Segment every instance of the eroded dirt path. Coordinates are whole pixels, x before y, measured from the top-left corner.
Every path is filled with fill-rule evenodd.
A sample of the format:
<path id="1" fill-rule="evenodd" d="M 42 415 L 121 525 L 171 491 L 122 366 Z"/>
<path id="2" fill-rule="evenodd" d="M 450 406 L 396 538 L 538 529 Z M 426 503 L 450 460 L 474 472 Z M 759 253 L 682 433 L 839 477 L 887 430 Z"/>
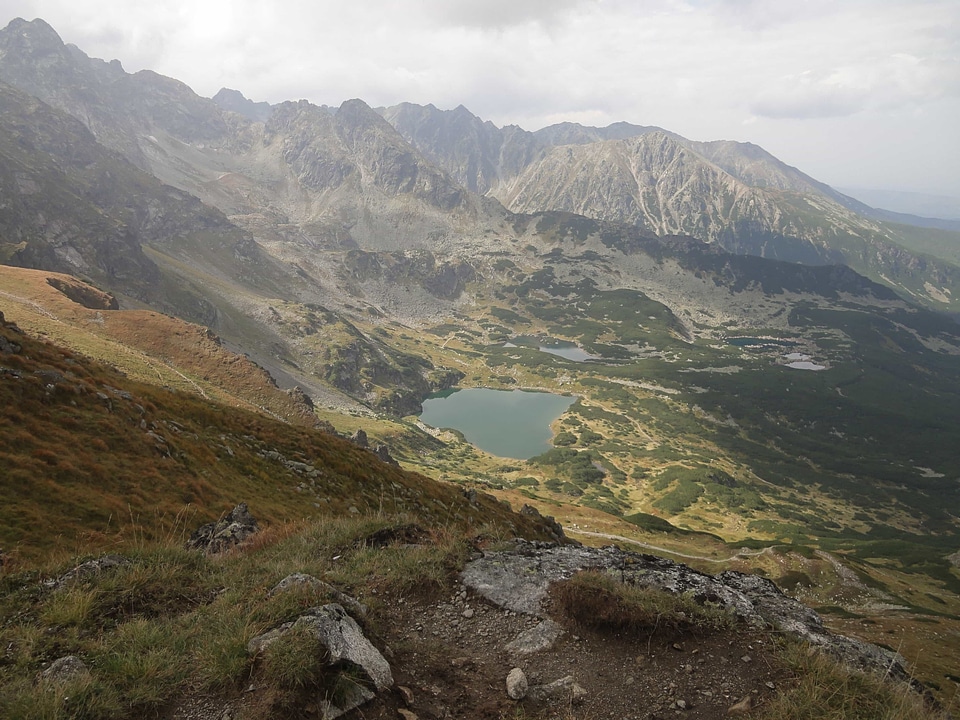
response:
<path id="1" fill-rule="evenodd" d="M 524 656 L 506 651 L 505 646 L 540 620 L 495 607 L 457 587 L 452 596 L 437 603 L 384 596 L 388 619 L 384 642 L 389 646 L 396 685 L 410 689 L 409 697 L 398 688 L 363 709 L 363 717 L 396 720 L 400 709 L 410 710 L 421 720 L 449 718 L 493 719 L 523 717 L 589 718 L 593 720 L 653 720 L 677 717 L 716 720 L 729 717 L 728 710 L 748 695 L 759 706 L 789 679 L 789 672 L 780 664 L 769 635 L 743 629 L 711 635 L 675 635 L 633 636 L 602 634 L 580 628 L 564 617 L 553 617 L 565 629 L 552 648 Z M 573 704 L 570 693 L 560 693 L 552 702 L 514 701 L 506 695 L 505 678 L 514 666 L 522 669 L 532 685 L 543 685 L 568 676 L 587 693 L 582 700 Z"/>

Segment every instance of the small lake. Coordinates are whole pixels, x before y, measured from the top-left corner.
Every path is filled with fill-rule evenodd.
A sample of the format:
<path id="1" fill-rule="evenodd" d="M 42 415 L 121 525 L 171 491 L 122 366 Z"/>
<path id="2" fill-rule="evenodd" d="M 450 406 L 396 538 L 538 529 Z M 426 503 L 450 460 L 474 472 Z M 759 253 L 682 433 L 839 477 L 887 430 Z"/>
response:
<path id="1" fill-rule="evenodd" d="M 506 391 L 483 388 L 470 388 L 439 393 L 424 401 L 420 421 L 435 428 L 451 428 L 461 432 L 468 441 L 488 453 L 504 458 L 527 459 L 552 449 L 550 423 L 560 416 L 577 399 L 572 396 L 563 396 L 549 393 L 517 390 Z"/>
<path id="2" fill-rule="evenodd" d="M 536 338 L 519 337 L 516 343 L 511 342 L 505 343 L 503 347 L 534 347 L 540 351 L 564 358 L 576 362 L 583 362 L 603 359 L 598 356 L 589 353 L 575 343 L 567 341 L 549 339 L 544 341 Z"/>
<path id="3" fill-rule="evenodd" d="M 792 341 L 773 338 L 753 337 L 731 337 L 726 340 L 727 344 L 744 348 L 757 348 L 759 349 L 781 347 L 791 347 L 796 345 L 796 342 Z"/>
<path id="4" fill-rule="evenodd" d="M 788 362 L 785 367 L 794 369 L 814 371 L 826 370 L 826 366 L 812 362 L 810 356 L 800 353 L 789 353 L 784 357 Z"/>

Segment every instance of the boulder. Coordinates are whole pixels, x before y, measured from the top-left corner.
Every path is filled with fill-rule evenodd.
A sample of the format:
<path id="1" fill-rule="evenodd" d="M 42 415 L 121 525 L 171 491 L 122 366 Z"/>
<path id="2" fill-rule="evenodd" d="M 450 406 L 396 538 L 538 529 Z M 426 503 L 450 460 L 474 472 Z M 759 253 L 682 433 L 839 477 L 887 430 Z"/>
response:
<path id="1" fill-rule="evenodd" d="M 0 353 L 7 354 L 19 354 L 22 350 L 22 346 L 9 340 L 4 336 L 0 334 Z"/>
<path id="2" fill-rule="evenodd" d="M 361 448 L 367 449 L 369 446 L 367 435 L 363 429 L 358 429 L 354 434 L 349 437 L 349 440 L 354 444 Z"/>
<path id="3" fill-rule="evenodd" d="M 569 675 L 548 684 L 530 687 L 527 694 L 528 698 L 535 702 L 548 702 L 560 699 L 568 700 L 575 704 L 582 702 L 587 694 L 585 689 L 574 681 L 574 677 Z"/>
<path id="4" fill-rule="evenodd" d="M 329 584 L 310 575 L 299 573 L 294 573 L 281 580 L 268 594 L 272 596 L 299 588 L 308 588 L 317 594 L 325 596 L 344 606 L 356 616 L 363 617 L 367 615 L 367 607 L 363 604 Z"/>
<path id="5" fill-rule="evenodd" d="M 392 671 L 389 664 L 383 656 L 368 640 L 355 620 L 337 603 L 310 609 L 296 620 L 282 625 L 250 640 L 247 646 L 248 653 L 256 656 L 293 629 L 306 630 L 315 636 L 326 649 L 326 663 L 332 667 L 347 667 L 359 671 L 376 691 L 383 691 L 393 685 Z M 325 700 L 322 704 L 322 717 L 328 720 L 346 713 L 376 696 L 361 683 L 350 683 L 338 697 L 336 704 Z"/>
<path id="6" fill-rule="evenodd" d="M 246 503 L 241 503 L 232 510 L 229 514 L 217 521 L 202 526 L 192 533 L 186 544 L 187 549 L 198 549 L 207 554 L 217 554 L 234 547 L 246 540 L 259 530 L 257 522 L 249 512 Z"/>
<path id="7" fill-rule="evenodd" d="M 528 655 L 550 649 L 563 632 L 559 624 L 548 618 L 539 623 L 534 627 L 522 633 L 514 640 L 505 646 L 505 650 L 515 655 Z"/>
<path id="8" fill-rule="evenodd" d="M 40 682 L 49 686 L 60 686 L 75 682 L 91 681 L 92 677 L 85 663 L 78 657 L 72 655 L 59 658 L 53 662 L 40 673 Z"/>
<path id="9" fill-rule="evenodd" d="M 388 445 L 383 444 L 375 445 L 372 450 L 375 455 L 383 462 L 395 466 L 399 466 L 399 463 L 391 456 Z"/>
<path id="10" fill-rule="evenodd" d="M 514 700 L 521 700 L 525 698 L 529 688 L 529 684 L 526 676 L 522 669 L 515 667 L 508 674 L 505 681 L 507 696 Z"/>
<path id="11" fill-rule="evenodd" d="M 564 542 L 566 538 L 562 525 L 551 516 L 544 516 L 534 507 L 525 503 L 520 510 L 520 514 L 529 516 L 540 520 L 546 527 L 552 539 L 557 542 Z"/>

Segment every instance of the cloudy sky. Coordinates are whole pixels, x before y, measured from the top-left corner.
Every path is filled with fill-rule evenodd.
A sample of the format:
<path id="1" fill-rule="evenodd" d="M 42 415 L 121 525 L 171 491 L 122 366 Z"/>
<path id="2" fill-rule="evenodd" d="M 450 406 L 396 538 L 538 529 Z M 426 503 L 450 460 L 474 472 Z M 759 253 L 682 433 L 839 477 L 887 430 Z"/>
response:
<path id="1" fill-rule="evenodd" d="M 302 99 L 331 106 L 356 96 L 375 106 L 407 101 L 449 109 L 461 104 L 496 125 L 516 124 L 531 130 L 564 120 L 600 126 L 619 120 L 664 127 L 695 140 L 728 139 L 757 142 L 783 160 L 832 185 L 933 193 L 960 197 L 960 0 L 273 0 L 0 0 L 0 25 L 15 17 L 42 18 L 90 56 L 120 60 L 129 72 L 148 68 L 184 81 L 201 95 L 212 96 L 222 85 L 239 90 L 254 100 Z"/>

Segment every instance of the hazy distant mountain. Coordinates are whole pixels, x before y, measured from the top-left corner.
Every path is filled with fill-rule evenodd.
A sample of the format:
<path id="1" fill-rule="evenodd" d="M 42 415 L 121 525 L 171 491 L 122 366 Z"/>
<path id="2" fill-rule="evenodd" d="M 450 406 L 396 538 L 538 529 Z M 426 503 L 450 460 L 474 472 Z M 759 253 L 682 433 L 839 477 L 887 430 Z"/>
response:
<path id="1" fill-rule="evenodd" d="M 812 264 L 843 263 L 934 304 L 946 302 L 960 278 L 960 273 L 947 252 L 933 258 L 912 250 L 914 239 L 881 221 L 903 222 L 906 218 L 880 213 L 783 163 L 755 144 L 726 141 L 694 142 L 658 128 L 620 123 L 597 129 L 566 122 L 531 133 L 511 127 L 501 129 L 480 120 L 461 107 L 451 111 L 405 104 L 381 110 L 406 139 L 467 187 L 499 199 L 510 211 L 526 213 L 559 210 L 642 227 L 660 235 L 681 233 L 717 243 L 734 252 Z M 918 243 L 924 254 L 931 244 Z"/>
<path id="2" fill-rule="evenodd" d="M 193 237 L 224 244 L 238 254 L 257 251 L 249 238 L 216 210 L 201 203 L 197 198 L 161 183 L 95 141 L 93 135 L 74 118 L 0 82 L 0 259 L 7 264 L 68 272 L 182 316 L 208 324 L 216 324 L 215 310 L 208 302 L 184 287 L 174 294 L 154 261 L 143 252 L 144 245 L 163 247 L 182 243 Z"/>
<path id="3" fill-rule="evenodd" d="M 118 61 L 107 62 L 89 57 L 73 45 L 65 45 L 55 31 L 42 20 L 26 21 L 16 18 L 0 34 L 0 79 L 80 119 L 101 143 L 124 154 L 130 161 L 142 168 L 149 167 L 150 137 L 158 128 L 183 142 L 208 143 L 222 137 L 227 131 L 227 125 L 215 104 L 198 96 L 182 83 L 145 69 L 132 75 L 125 72 Z"/>
<path id="4" fill-rule="evenodd" d="M 247 98 L 239 91 L 226 88 L 222 88 L 212 99 L 218 106 L 225 110 L 239 114 L 255 122 L 265 122 L 271 114 L 271 105 L 266 102 L 255 102 Z"/>
<path id="5" fill-rule="evenodd" d="M 859 188 L 847 188 L 840 191 L 861 201 L 870 208 L 866 212 L 877 218 L 922 227 L 938 228 L 943 230 L 960 231 L 960 198 L 940 195 Z"/>
<path id="6" fill-rule="evenodd" d="M 872 207 L 898 213 L 909 214 L 932 219 L 960 220 L 960 198 L 950 196 L 925 193 L 907 192 L 856 187 L 858 188 L 839 188 L 841 192 L 855 198 Z"/>

